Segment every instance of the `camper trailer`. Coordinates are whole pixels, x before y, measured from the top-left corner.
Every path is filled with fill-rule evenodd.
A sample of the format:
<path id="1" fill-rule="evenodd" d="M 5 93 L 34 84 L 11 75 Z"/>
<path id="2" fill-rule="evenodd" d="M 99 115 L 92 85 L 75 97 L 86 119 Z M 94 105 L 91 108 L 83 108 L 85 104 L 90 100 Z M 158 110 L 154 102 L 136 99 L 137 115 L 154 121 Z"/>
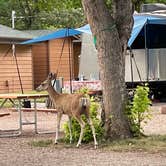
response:
<path id="1" fill-rule="evenodd" d="M 135 14 L 134 17 L 134 25 L 131 36 L 128 42 L 128 49 L 126 55 L 125 73 L 125 77 L 127 88 L 134 88 L 138 85 L 142 83 L 148 83 L 152 93 L 155 99 L 166 99 L 166 15 L 150 14 Z M 80 74 L 83 74 L 86 79 L 91 79 L 92 76 L 94 80 L 95 79 L 99 79 L 99 72 L 97 60 L 97 52 L 93 43 L 92 35 L 87 33 L 82 33 L 82 46 L 80 60 L 80 71 L 79 69 Z M 84 26 L 82 31 L 87 32 L 84 30 Z"/>
<path id="2" fill-rule="evenodd" d="M 126 56 L 126 67 L 125 65 L 126 73 L 125 77 L 126 81 L 127 87 L 132 88 L 130 87 L 135 87 L 140 83 L 144 82 L 143 83 L 147 82 L 155 99 L 161 99 L 159 100 L 166 98 L 166 15 L 156 14 L 137 14 L 139 15 L 135 15 L 134 23 L 134 27 L 130 38 L 128 44 L 129 48 L 128 49 L 128 53 Z"/>
<path id="3" fill-rule="evenodd" d="M 142 83 L 148 83 L 151 90 L 151 95 L 156 99 L 162 100 L 165 99 L 166 95 L 166 49 L 164 48 L 160 48 L 156 49 L 149 49 L 148 51 L 149 57 L 147 57 L 146 49 L 134 49 L 130 51 L 128 49 L 126 57 L 125 76 L 126 84 L 128 89 L 134 88 L 138 85 Z"/>

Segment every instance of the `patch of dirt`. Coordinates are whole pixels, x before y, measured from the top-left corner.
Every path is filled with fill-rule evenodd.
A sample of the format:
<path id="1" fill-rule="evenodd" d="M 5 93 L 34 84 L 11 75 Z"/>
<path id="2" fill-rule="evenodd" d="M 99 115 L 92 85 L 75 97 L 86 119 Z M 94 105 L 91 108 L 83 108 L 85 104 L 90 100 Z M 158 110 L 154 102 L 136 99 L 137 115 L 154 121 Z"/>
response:
<path id="1" fill-rule="evenodd" d="M 17 137 L 4 138 L 0 138 L 0 166 L 52 166 L 56 165 L 61 166 L 123 166 L 159 166 L 165 166 L 166 160 L 166 154 L 160 154 L 156 153 L 154 154 L 150 154 L 146 152 L 116 152 L 103 150 L 99 145 L 99 149 L 94 149 L 93 145 L 83 145 L 79 148 L 75 148 L 75 146 L 66 145 L 63 143 L 56 145 L 51 145 L 47 147 L 35 147 L 30 145 L 31 141 L 46 140 L 54 140 L 55 134 L 35 134 L 34 129 L 34 125 L 27 125 L 23 127 L 23 132 L 21 136 Z M 160 111 L 161 105 L 156 104 L 152 106 L 153 112 L 153 118 L 148 122 L 144 128 L 146 134 L 166 134 L 166 114 L 161 114 Z M 54 114 L 38 113 L 38 131 L 55 131 L 56 121 L 56 115 Z M 0 117 L 0 131 L 6 129 L 14 129 L 18 128 L 18 112 L 10 112 L 10 115 L 2 117 Z M 34 119 L 33 113 L 25 113 L 23 117 L 25 121 L 33 121 Z M 64 116 L 62 123 L 64 123 L 68 118 Z M 9 112 L 9 110 L 1 110 L 1 113 L 5 112 Z M 61 134 L 62 132 L 62 125 L 61 126 Z"/>

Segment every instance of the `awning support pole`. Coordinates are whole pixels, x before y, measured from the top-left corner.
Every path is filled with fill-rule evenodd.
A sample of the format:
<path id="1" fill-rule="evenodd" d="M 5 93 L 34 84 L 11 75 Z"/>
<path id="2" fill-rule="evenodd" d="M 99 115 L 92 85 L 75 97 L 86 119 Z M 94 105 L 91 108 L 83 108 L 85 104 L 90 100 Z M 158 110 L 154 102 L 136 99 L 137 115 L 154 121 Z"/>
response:
<path id="1" fill-rule="evenodd" d="M 72 66 L 71 61 L 71 45 L 70 47 L 71 43 L 71 39 L 69 38 L 68 37 L 68 42 L 69 56 L 69 65 L 70 79 L 70 92 L 71 94 L 73 90 L 72 89 L 72 67 L 71 64 Z M 67 36 L 69 36 L 69 28 L 67 28 L 67 33 L 68 31 L 67 35 L 68 34 Z"/>
<path id="2" fill-rule="evenodd" d="M 146 71 L 147 83 L 149 80 L 149 51 L 147 43 L 148 35 L 148 30 L 147 32 L 148 24 L 148 19 L 147 22 L 146 22 L 144 27 L 144 31 L 145 45 L 145 59 L 146 57 L 145 61 L 147 65 L 146 67 Z"/>

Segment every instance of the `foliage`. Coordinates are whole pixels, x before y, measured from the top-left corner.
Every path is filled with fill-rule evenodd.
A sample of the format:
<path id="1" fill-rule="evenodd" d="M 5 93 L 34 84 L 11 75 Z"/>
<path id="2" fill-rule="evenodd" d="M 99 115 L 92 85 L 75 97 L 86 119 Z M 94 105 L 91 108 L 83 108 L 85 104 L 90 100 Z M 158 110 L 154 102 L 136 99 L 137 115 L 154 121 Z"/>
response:
<path id="1" fill-rule="evenodd" d="M 26 0 L 22 1 L 18 0 L 1 0 L 0 3 L 0 24 L 2 24 L 6 25 L 10 27 L 11 25 L 11 14 L 12 10 L 16 10 L 16 14 L 15 25 L 16 29 L 24 30 L 27 29 L 44 29 L 68 27 L 79 27 L 84 24 L 85 24 L 86 20 L 84 16 L 84 13 L 82 9 L 81 0 L 63 0 L 59 1 L 53 0 L 46 0 L 48 1 L 42 0 L 35 0 L 37 1 L 31 0 Z M 165 0 L 132 0 L 135 10 L 139 11 L 141 3 L 164 3 L 166 4 Z M 112 0 L 105 0 L 107 5 L 110 10 L 112 9 Z"/>
<path id="2" fill-rule="evenodd" d="M 41 29 L 51 29 L 68 27 L 71 28 L 79 27 L 83 24 L 85 20 L 82 9 L 80 8 L 76 8 L 78 9 L 60 9 L 62 10 L 57 9 L 53 9 L 53 10 L 48 12 L 44 11 L 40 12 L 37 18 L 36 17 L 36 21 L 32 28 L 34 28 L 40 26 Z"/>
<path id="3" fill-rule="evenodd" d="M 144 3 L 161 3 L 166 4 L 166 1 L 164 0 L 144 0 Z"/>
<path id="4" fill-rule="evenodd" d="M 130 122 L 131 131 L 133 132 L 134 136 L 141 136 L 143 133 L 142 123 L 147 123 L 147 121 L 146 120 L 151 118 L 151 109 L 150 111 L 149 106 L 151 103 L 150 99 L 148 97 L 149 92 L 149 88 L 146 86 L 137 86 L 134 96 L 134 98 L 132 102 L 129 102 L 129 104 L 127 106 L 126 112 Z"/>
<path id="5" fill-rule="evenodd" d="M 164 0 L 132 0 L 133 5 L 135 10 L 139 12 L 140 11 L 140 7 L 142 4 L 155 3 L 161 3 L 166 4 L 166 1 Z"/>
<path id="6" fill-rule="evenodd" d="M 103 127 L 102 129 L 101 124 L 99 118 L 96 116 L 98 116 L 98 112 L 97 111 L 99 106 L 98 103 L 95 102 L 93 98 L 91 98 L 90 112 L 90 116 L 93 122 L 93 126 L 94 124 L 97 139 L 101 139 L 101 138 L 103 134 Z M 93 137 L 92 132 L 90 127 L 87 123 L 87 121 L 84 115 L 82 115 L 82 119 L 86 122 L 86 125 L 84 129 L 84 136 L 82 140 L 83 142 L 87 143 L 93 140 Z M 79 138 L 81 128 L 80 127 L 79 123 L 73 118 L 72 119 L 72 132 L 73 142 L 77 142 Z M 67 142 L 69 142 L 70 138 L 69 128 L 67 123 L 64 124 L 65 140 Z"/>
<path id="7" fill-rule="evenodd" d="M 18 0 L 1 0 L 0 3 L 0 11 L 1 9 L 0 18 L 0 23 L 9 26 L 11 26 L 11 16 L 12 10 L 16 10 L 16 14 L 15 25 L 16 29 L 48 29 L 51 27 L 55 28 L 70 27 L 74 27 L 79 26 L 83 24 L 85 19 L 83 13 L 83 11 L 81 7 L 81 1 L 79 0 L 76 1 L 72 0 L 64 0 L 60 1 L 50 0 L 44 1 L 46 0 L 35 0 L 37 1 L 31 0 L 26 0 L 22 1 Z"/>
<path id="8" fill-rule="evenodd" d="M 133 6 L 134 6 L 134 10 L 139 11 L 140 11 L 140 8 L 141 4 L 145 3 L 145 0 L 132 0 Z"/>
<path id="9" fill-rule="evenodd" d="M 75 92 L 77 93 L 81 93 L 86 95 L 87 93 L 88 95 L 89 89 L 87 87 L 83 87 L 81 88 L 77 91 Z"/>
<path id="10" fill-rule="evenodd" d="M 138 11 L 139 13 L 140 9 L 140 8 L 142 4 L 155 3 L 161 3 L 166 4 L 166 1 L 164 0 L 132 0 L 133 6 L 134 6 L 134 10 Z M 106 3 L 109 9 L 113 8 L 111 7 L 112 5 L 112 0 L 106 0 Z"/>

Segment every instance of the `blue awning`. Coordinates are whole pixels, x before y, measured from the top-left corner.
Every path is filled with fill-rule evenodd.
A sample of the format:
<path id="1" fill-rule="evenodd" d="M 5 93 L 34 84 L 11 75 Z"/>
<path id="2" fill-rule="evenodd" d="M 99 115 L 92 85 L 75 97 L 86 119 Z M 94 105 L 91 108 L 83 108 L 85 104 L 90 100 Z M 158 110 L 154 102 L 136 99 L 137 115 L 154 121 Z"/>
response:
<path id="1" fill-rule="evenodd" d="M 74 29 L 66 28 L 62 29 L 59 30 L 54 32 L 47 35 L 36 38 L 29 40 L 26 41 L 21 43 L 22 44 L 31 44 L 41 42 L 50 40 L 55 39 L 67 37 L 73 36 L 81 34 L 81 32 Z"/>
<path id="2" fill-rule="evenodd" d="M 92 34 L 89 24 L 85 25 L 81 27 L 76 29 L 77 30 L 83 33 Z"/>
<path id="3" fill-rule="evenodd" d="M 140 16 L 136 17 L 135 15 L 134 19 L 134 23 L 133 28 L 131 33 L 131 37 L 129 38 L 128 45 L 130 47 L 140 32 L 144 26 L 147 20 L 147 18 L 143 16 L 141 17 L 142 16 L 138 17 Z"/>
<path id="4" fill-rule="evenodd" d="M 145 24 L 151 24 L 162 25 L 166 25 L 166 17 L 164 18 L 165 17 L 160 17 L 148 15 L 135 15 L 134 18 L 134 25 L 132 31 L 131 36 L 128 42 L 128 46 L 131 47 L 131 46 L 139 34 L 143 28 Z"/>
<path id="5" fill-rule="evenodd" d="M 165 18 L 163 17 L 148 15 L 135 15 L 133 17 L 134 19 L 134 23 L 132 31 L 131 36 L 128 42 L 128 46 L 130 47 L 133 43 L 143 28 L 145 24 L 158 24 L 162 25 L 160 24 L 164 25 L 162 24 L 166 25 L 166 16 Z M 88 24 L 84 26 L 76 29 L 77 30 L 84 33 L 92 34 L 90 28 L 90 27 Z"/>
<path id="6" fill-rule="evenodd" d="M 147 24 L 153 24 L 162 25 L 166 25 L 166 17 L 159 16 L 145 15 L 141 15 L 137 14 L 133 16 L 134 20 L 134 23 L 132 31 L 131 36 L 128 42 L 128 47 L 131 47 L 134 42 L 141 32 L 144 37 L 143 28 L 146 23 Z M 59 30 L 55 32 L 51 33 L 48 35 L 43 36 L 30 40 L 26 41 L 20 44 L 31 44 L 39 42 L 41 42 L 49 40 L 55 39 L 72 36 L 82 34 L 80 33 L 85 33 L 92 34 L 91 30 L 89 25 L 88 24 L 84 26 L 76 29 L 69 29 L 67 28 Z"/>
<path id="7" fill-rule="evenodd" d="M 145 17 L 134 17 L 134 24 L 130 39 L 129 38 L 128 45 L 129 46 L 131 46 L 133 42 L 141 30 L 145 24 L 147 20 L 147 18 Z M 92 34 L 89 24 L 88 24 L 84 26 L 76 29 L 76 30 L 80 31 L 84 33 Z"/>

